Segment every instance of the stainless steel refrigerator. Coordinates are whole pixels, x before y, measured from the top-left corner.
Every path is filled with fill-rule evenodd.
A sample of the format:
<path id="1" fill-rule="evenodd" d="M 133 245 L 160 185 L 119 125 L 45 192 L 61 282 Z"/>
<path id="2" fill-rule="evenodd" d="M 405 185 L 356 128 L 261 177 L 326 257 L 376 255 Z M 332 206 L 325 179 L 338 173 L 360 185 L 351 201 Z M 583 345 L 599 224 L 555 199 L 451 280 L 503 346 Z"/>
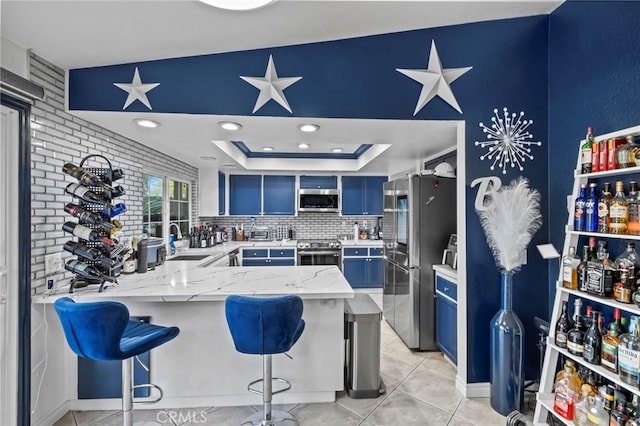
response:
<path id="1" fill-rule="evenodd" d="M 384 215 L 383 219 L 384 267 L 383 313 L 386 320 L 409 348 L 421 350 L 437 350 L 435 339 L 435 280 L 432 265 L 441 263 L 443 252 L 451 235 L 456 233 L 456 180 L 451 178 L 413 175 L 409 177 L 384 183 Z"/>

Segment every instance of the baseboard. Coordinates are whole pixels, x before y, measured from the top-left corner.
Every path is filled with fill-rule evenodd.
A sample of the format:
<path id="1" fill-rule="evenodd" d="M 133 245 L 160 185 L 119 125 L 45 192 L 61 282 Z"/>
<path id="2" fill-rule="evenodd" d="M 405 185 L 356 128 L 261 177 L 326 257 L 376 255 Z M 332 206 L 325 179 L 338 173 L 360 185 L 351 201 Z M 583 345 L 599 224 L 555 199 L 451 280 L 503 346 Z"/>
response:
<path id="1" fill-rule="evenodd" d="M 31 418 L 31 426 L 49 426 L 54 424 L 58 421 L 70 410 L 68 401 L 66 401 L 57 408 L 44 417 L 43 418 L 35 419 Z"/>
<path id="2" fill-rule="evenodd" d="M 490 383 L 487 382 L 483 383 L 464 383 L 459 376 L 456 376 L 456 389 L 466 398 L 471 398 L 490 397 Z"/>

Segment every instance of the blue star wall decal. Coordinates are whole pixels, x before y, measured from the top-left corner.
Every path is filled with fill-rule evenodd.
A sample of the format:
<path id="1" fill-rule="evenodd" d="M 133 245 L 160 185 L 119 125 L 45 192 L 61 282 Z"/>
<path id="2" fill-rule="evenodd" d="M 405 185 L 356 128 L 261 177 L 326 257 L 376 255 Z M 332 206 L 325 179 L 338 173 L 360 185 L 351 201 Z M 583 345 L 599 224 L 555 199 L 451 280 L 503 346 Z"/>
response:
<path id="1" fill-rule="evenodd" d="M 140 77 L 138 67 L 136 67 L 135 70 L 132 83 L 128 84 L 126 83 L 112 83 L 117 87 L 127 92 L 128 96 L 122 109 L 124 110 L 135 101 L 138 100 L 148 107 L 151 111 L 152 109 L 151 105 L 146 95 L 146 93 L 158 86 L 161 83 L 155 83 L 143 84 Z"/>
<path id="2" fill-rule="evenodd" d="M 255 77 L 239 76 L 242 79 L 260 90 L 256 103 L 252 112 L 254 113 L 270 100 L 274 100 L 292 114 L 292 110 L 289 105 L 284 94 L 284 89 L 302 79 L 302 77 L 279 78 L 275 66 L 272 55 L 270 55 L 266 71 L 264 77 Z"/>
<path id="3" fill-rule="evenodd" d="M 443 69 L 436 47 L 434 39 L 432 41 L 430 55 L 427 69 L 395 69 L 399 72 L 418 82 L 423 86 L 413 115 L 415 116 L 422 108 L 437 95 L 460 113 L 462 112 L 450 86 L 451 83 L 473 68 L 471 67 Z"/>

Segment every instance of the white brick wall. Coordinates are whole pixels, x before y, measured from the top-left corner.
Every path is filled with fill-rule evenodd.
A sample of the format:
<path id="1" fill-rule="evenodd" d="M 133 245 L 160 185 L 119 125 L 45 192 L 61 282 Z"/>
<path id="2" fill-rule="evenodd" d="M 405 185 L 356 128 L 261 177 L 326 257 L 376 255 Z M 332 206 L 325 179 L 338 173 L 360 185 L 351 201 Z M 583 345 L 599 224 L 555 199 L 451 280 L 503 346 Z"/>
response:
<path id="1" fill-rule="evenodd" d="M 44 126 L 38 130 L 32 130 L 31 138 L 32 210 L 31 232 L 32 250 L 32 288 L 42 291 L 48 278 L 53 278 L 57 285 L 65 285 L 73 275 L 66 273 L 45 277 L 44 266 L 44 255 L 60 252 L 65 261 L 72 256 L 62 250 L 63 244 L 71 238 L 61 230 L 64 221 L 75 220 L 65 213 L 62 207 L 73 199 L 63 189 L 74 180 L 62 172 L 63 163 L 70 162 L 77 164 L 87 155 L 98 154 L 107 157 L 114 168 L 122 168 L 125 174 L 124 178 L 117 182 L 125 188 L 126 194 L 119 199 L 127 205 L 128 211 L 120 217 L 125 235 L 141 234 L 142 230 L 142 174 L 160 170 L 169 170 L 172 176 L 190 183 L 192 187 L 192 205 L 191 220 L 194 225 L 198 223 L 198 169 L 92 123 L 65 112 L 64 107 L 65 79 L 63 70 L 32 53 L 30 71 L 32 80 L 45 88 L 45 101 L 36 101 L 32 109 L 32 119 Z M 101 167 L 106 163 L 97 160 L 87 162 L 88 166 Z"/>

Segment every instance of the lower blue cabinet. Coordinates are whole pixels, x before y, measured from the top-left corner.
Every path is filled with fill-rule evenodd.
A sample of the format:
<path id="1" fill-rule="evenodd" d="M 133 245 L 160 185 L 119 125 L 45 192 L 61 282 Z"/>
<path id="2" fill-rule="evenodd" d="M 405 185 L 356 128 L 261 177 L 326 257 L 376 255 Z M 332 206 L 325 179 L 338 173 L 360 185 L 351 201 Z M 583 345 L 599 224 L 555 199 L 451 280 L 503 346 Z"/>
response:
<path id="1" fill-rule="evenodd" d="M 243 249 L 242 258 L 242 266 L 295 266 L 295 249 Z"/>
<path id="2" fill-rule="evenodd" d="M 349 283 L 353 288 L 382 288 L 384 281 L 384 266 L 382 257 L 343 257 L 343 274 Z M 365 254 L 354 253 L 352 249 L 345 248 L 344 251 L 345 256 L 353 255 L 356 256 L 366 256 L 368 248 L 357 249 Z"/>
<path id="3" fill-rule="evenodd" d="M 451 360 L 457 364 L 457 284 L 450 281 L 436 274 L 436 299 L 435 303 L 436 313 L 436 344 L 441 351 Z"/>

